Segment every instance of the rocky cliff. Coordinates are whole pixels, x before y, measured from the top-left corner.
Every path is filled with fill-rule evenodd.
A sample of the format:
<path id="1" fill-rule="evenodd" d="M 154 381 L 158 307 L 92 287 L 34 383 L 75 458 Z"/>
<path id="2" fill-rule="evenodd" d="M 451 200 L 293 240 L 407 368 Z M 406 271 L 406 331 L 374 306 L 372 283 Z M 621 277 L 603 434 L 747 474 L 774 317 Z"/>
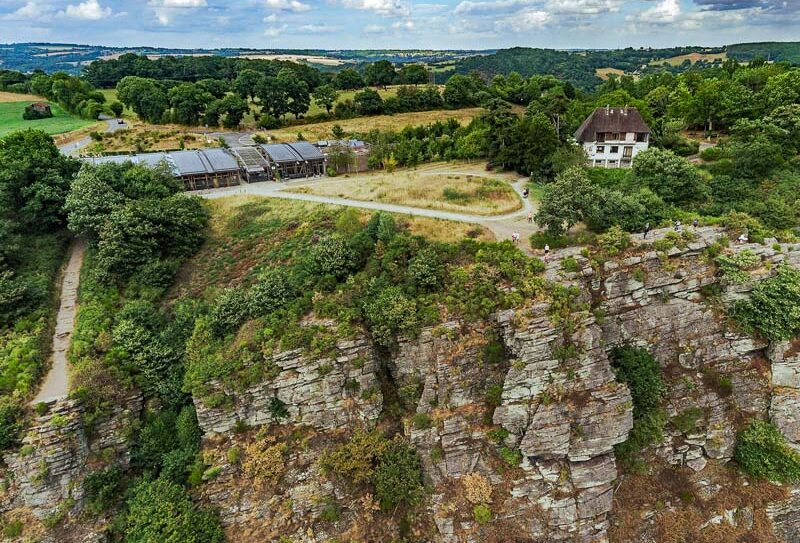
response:
<path id="1" fill-rule="evenodd" d="M 719 272 L 709 248 L 721 249 L 718 230 L 702 229 L 667 246 L 642 243 L 605 262 L 577 247 L 550 254 L 545 275 L 551 290 L 517 309 L 499 312 L 483 322 L 448 321 L 401 340 L 393 351 L 377 350 L 365 336 L 341 342 L 322 357 L 299 349 L 272 354 L 254 375 L 264 376 L 244 386 L 208 382 L 208 394 L 194 399 L 204 436 L 203 459 L 208 468 L 194 496 L 217 509 L 231 541 L 389 541 L 402 537 L 448 543 L 569 541 L 582 543 L 711 541 L 800 542 L 800 489 L 746 480 L 731 464 L 737 431 L 748 418 L 771 420 L 793 446 L 800 448 L 800 341 L 771 343 L 746 333 L 726 316 L 725 305 L 744 296 L 783 261 L 800 267 L 800 248 L 784 244 L 736 245 L 724 250 L 731 255 L 747 250 L 759 259 L 742 283 L 728 282 Z M 121 421 L 141 410 L 141 398 L 133 398 L 90 437 L 80 428 L 80 407 L 69 403 L 52 406 L 25 438 L 25 447 L 5 459 L 12 473 L 3 504 L 4 511 L 27 509 L 40 519 L 54 514 L 65 500 L 81 501 L 81 479 L 92 467 L 101 449 L 122 466 L 127 462 Z M 332 477 L 320 467 L 320 458 L 357 430 L 378 426 L 405 436 L 419 455 L 426 486 L 425 497 L 411 518 L 382 511 L 368 488 Z M 646 449 L 645 470 L 619 468 L 614 447 L 627 439 L 634 423 L 631 391 L 616 379 L 610 360 L 612 349 L 624 345 L 645 348 L 659 361 L 667 391 L 663 406 L 668 420 L 661 442 Z"/>

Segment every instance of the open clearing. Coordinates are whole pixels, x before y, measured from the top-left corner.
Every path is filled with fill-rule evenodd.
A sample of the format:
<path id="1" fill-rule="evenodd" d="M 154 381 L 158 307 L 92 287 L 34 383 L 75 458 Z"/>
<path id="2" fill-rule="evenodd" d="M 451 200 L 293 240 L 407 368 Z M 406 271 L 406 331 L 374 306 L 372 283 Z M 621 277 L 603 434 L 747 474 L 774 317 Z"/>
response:
<path id="1" fill-rule="evenodd" d="M 727 59 L 727 54 L 723 52 L 721 53 L 692 53 L 684 55 L 681 55 L 665 59 L 657 59 L 650 62 L 651 65 L 662 65 L 666 63 L 672 66 L 678 66 L 682 64 L 687 60 L 694 64 L 700 61 L 711 62 L 718 61 L 723 61 Z"/>
<path id="2" fill-rule="evenodd" d="M 259 60 L 273 60 L 299 62 L 304 62 L 312 64 L 316 64 L 330 66 L 339 66 L 349 62 L 342 59 L 332 57 L 317 55 L 287 54 L 248 54 L 240 55 L 236 58 L 241 58 Z"/>
<path id="3" fill-rule="evenodd" d="M 0 91 L 0 103 L 17 102 L 24 102 L 47 101 L 41 97 L 30 94 L 22 94 Z"/>
<path id="4" fill-rule="evenodd" d="M 392 173 L 377 172 L 338 177 L 293 188 L 291 192 L 403 205 L 421 208 L 489 216 L 509 213 L 522 208 L 522 201 L 510 183 L 517 179 L 514 174 L 486 172 L 484 164 L 438 163 L 414 169 L 399 170 Z"/>
<path id="5" fill-rule="evenodd" d="M 278 141 L 293 141 L 297 139 L 298 133 L 302 133 L 306 140 L 315 141 L 332 137 L 332 127 L 338 123 L 347 133 L 365 133 L 373 129 L 386 130 L 399 130 L 406 126 L 415 126 L 428 124 L 438 121 L 445 121 L 449 119 L 455 119 L 463 124 L 467 123 L 484 111 L 481 107 L 455 110 L 441 110 L 384 115 L 337 120 L 310 124 L 289 126 L 259 133 L 264 137 L 270 137 Z"/>
<path id="6" fill-rule="evenodd" d="M 594 71 L 598 77 L 603 80 L 608 80 L 609 76 L 613 74 L 619 76 L 625 75 L 624 70 L 607 67 L 608 68 L 598 68 Z"/>
<path id="7" fill-rule="evenodd" d="M 136 121 L 128 121 L 128 129 L 102 135 L 102 140 L 94 141 L 85 151 L 92 153 L 135 151 L 140 152 L 185 149 L 194 149 L 216 147 L 220 145 L 218 140 L 204 135 L 195 131 L 190 127 L 175 125 L 152 125 Z"/>
<path id="8" fill-rule="evenodd" d="M 75 130 L 94 123 L 65 113 L 57 104 L 50 104 L 54 116 L 52 118 L 33 120 L 23 120 L 24 110 L 29 101 L 23 101 L 14 101 L 0 102 L 0 137 L 15 131 L 31 128 L 42 130 L 49 134 L 59 134 Z"/>

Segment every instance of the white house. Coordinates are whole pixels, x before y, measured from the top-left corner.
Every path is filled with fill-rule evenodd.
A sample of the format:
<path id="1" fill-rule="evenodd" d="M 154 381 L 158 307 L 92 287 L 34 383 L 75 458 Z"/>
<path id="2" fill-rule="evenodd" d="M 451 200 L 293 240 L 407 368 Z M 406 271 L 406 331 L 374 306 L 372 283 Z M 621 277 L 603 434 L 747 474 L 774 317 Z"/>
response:
<path id="1" fill-rule="evenodd" d="M 630 167 L 633 159 L 638 153 L 648 149 L 651 131 L 636 108 L 607 107 L 598 108 L 585 120 L 575 134 L 575 139 L 585 150 L 591 166 L 611 168 Z"/>

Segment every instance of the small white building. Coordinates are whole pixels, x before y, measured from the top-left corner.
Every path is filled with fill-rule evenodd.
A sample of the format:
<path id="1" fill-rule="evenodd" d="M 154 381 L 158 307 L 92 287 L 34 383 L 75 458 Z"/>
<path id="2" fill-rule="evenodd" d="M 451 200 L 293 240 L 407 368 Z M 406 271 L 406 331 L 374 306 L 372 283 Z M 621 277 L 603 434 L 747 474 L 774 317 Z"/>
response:
<path id="1" fill-rule="evenodd" d="M 636 108 L 623 108 L 606 106 L 595 110 L 584 122 L 575 134 L 575 139 L 585 150 L 591 166 L 610 168 L 630 168 L 633 159 L 638 153 L 648 149 L 651 130 Z"/>

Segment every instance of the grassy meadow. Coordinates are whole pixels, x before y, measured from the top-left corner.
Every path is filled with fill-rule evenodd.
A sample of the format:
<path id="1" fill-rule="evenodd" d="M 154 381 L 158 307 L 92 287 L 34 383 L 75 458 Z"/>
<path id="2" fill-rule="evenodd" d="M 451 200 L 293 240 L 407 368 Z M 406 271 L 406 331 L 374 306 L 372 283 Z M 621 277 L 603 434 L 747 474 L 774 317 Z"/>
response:
<path id="1" fill-rule="evenodd" d="M 378 202 L 455 212 L 490 216 L 512 212 L 522 208 L 522 200 L 508 182 L 515 180 L 515 175 L 487 173 L 484 164 L 459 164 L 439 163 L 418 168 L 400 170 L 390 173 L 382 171 L 333 178 L 293 189 L 294 192 Z"/>
<path id="2" fill-rule="evenodd" d="M 56 104 L 50 104 L 54 116 L 52 118 L 35 120 L 24 120 L 23 115 L 25 108 L 30 102 L 39 100 L 38 97 L 27 95 L 16 95 L 9 93 L 1 93 L 0 98 L 0 138 L 12 132 L 29 128 L 39 129 L 51 134 L 59 134 L 78 129 L 94 123 L 81 119 L 66 112 Z"/>

